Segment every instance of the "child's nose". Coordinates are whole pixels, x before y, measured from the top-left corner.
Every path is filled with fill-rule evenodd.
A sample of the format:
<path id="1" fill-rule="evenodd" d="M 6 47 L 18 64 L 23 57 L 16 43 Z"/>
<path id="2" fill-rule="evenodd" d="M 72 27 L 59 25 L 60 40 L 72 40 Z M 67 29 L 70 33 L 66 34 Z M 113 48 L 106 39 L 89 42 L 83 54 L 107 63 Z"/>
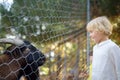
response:
<path id="1" fill-rule="evenodd" d="M 92 37 L 92 33 L 90 33 L 89 36 Z"/>

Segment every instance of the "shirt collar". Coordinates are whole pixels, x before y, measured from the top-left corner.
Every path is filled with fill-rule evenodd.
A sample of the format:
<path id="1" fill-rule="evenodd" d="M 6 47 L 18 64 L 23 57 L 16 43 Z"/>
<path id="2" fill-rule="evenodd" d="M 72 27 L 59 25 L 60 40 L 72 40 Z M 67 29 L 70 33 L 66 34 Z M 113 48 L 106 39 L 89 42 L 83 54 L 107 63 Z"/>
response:
<path id="1" fill-rule="evenodd" d="M 108 43 L 112 40 L 109 39 L 107 40 L 101 42 L 101 43 L 95 45 L 99 47 Z"/>

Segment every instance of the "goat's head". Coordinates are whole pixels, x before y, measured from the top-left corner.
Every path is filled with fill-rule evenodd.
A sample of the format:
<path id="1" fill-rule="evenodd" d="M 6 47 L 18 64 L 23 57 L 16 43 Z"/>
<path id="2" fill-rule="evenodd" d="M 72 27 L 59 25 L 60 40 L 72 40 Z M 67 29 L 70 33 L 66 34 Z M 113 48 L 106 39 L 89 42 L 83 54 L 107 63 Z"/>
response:
<path id="1" fill-rule="evenodd" d="M 12 39 L 2 38 L 4 39 L 0 39 L 0 43 L 6 43 L 13 44 L 7 48 L 3 54 L 8 55 L 9 55 L 11 59 L 7 62 L 10 62 L 12 58 L 13 59 L 16 59 L 19 63 L 21 67 L 21 70 L 19 75 L 21 76 L 22 75 L 26 75 L 32 78 L 33 76 L 32 77 L 28 75 L 31 75 L 32 73 L 30 72 L 34 71 L 38 72 L 37 71 L 38 66 L 39 66 L 43 65 L 46 60 L 45 56 L 40 52 L 42 51 L 40 51 L 35 47 L 28 41 L 24 41 L 19 39 Z"/>
<path id="2" fill-rule="evenodd" d="M 23 41 L 19 39 L 12 39 L 8 38 L 10 39 L 4 38 L 2 39 L 0 39 L 0 42 L 4 43 L 8 43 L 13 44 L 11 46 L 7 48 L 7 49 L 4 53 L 4 54 L 8 54 L 11 55 L 15 58 L 17 58 L 23 56 L 25 57 L 26 56 L 27 63 L 32 63 L 34 61 L 38 63 L 38 66 L 40 66 L 44 63 L 45 59 L 45 56 L 41 54 L 41 51 L 40 51 L 35 47 L 28 41 Z"/>

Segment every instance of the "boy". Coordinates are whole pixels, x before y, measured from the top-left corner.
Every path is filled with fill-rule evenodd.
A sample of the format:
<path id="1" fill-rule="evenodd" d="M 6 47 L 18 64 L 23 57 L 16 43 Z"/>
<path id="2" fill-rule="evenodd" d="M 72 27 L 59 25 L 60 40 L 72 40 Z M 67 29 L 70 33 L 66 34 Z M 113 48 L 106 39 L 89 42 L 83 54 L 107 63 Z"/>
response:
<path id="1" fill-rule="evenodd" d="M 120 80 L 120 59 L 119 61 L 120 55 L 120 47 L 111 40 L 110 41 L 109 37 L 112 33 L 112 25 L 109 20 L 104 16 L 100 16 L 102 17 L 98 17 L 92 20 L 88 23 L 86 29 L 87 27 L 87 30 L 90 34 L 91 39 L 97 44 L 93 47 L 93 55 L 92 70 L 92 80 Z"/>

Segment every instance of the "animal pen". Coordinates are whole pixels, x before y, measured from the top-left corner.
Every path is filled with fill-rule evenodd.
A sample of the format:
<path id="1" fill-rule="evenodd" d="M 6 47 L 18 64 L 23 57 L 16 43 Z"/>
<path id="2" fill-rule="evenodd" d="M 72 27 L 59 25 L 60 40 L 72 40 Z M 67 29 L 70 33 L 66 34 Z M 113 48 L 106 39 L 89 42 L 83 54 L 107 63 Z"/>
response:
<path id="1" fill-rule="evenodd" d="M 89 72 L 89 55 L 88 57 L 89 49 L 89 38 L 87 37 L 87 33 L 85 29 L 87 21 L 89 20 L 89 0 L 12 0 L 3 0 L 0 4 L 0 38 L 10 38 L 26 40 L 30 41 L 30 42 L 46 56 L 46 61 L 43 65 L 39 67 L 39 72 L 40 80 L 87 80 L 87 79 Z M 11 71 L 3 78 L 1 75 L 2 73 L 0 72 L 0 77 L 4 80 L 6 80 L 9 75 L 13 73 L 16 77 L 18 76 L 14 73 L 20 70 L 14 70 L 10 69 Z M 0 56 L 4 54 L 1 54 L 5 51 L 7 44 L 1 43 L 0 44 Z M 4 63 L 0 63 L 0 67 L 5 64 L 7 64 L 8 68 L 11 64 L 14 65 L 14 62 L 13 64 L 11 60 L 10 63 Z M 13 59 L 16 61 L 18 65 L 21 64 L 15 60 L 20 60 L 21 56 L 17 59 Z M 33 63 L 28 63 L 26 64 L 30 66 L 31 69 L 32 64 Z M 0 58 L 1 62 L 3 58 Z M 30 77 L 29 80 L 33 80 Z M 33 69 L 32 74 L 34 71 Z M 21 80 L 23 80 L 22 77 Z M 24 74 L 23 77 L 24 79 Z"/>

